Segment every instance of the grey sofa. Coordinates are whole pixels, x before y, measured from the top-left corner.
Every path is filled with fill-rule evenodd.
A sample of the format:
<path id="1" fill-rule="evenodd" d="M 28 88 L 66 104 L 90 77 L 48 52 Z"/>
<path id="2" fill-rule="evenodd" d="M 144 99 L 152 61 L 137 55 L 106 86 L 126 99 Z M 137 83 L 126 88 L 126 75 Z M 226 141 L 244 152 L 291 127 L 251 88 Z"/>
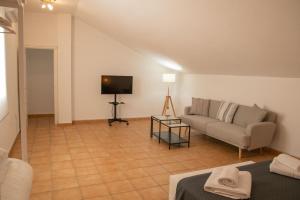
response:
<path id="1" fill-rule="evenodd" d="M 228 123 L 218 120 L 217 117 L 218 110 L 221 103 L 221 101 L 209 100 L 208 112 L 207 116 L 200 115 L 194 114 L 190 114 L 191 106 L 185 108 L 184 114 L 181 118 L 183 122 L 189 124 L 192 128 L 197 130 L 204 134 L 235 146 L 239 148 L 239 158 L 242 158 L 242 149 L 251 150 L 256 149 L 268 146 L 271 144 L 274 134 L 276 127 L 276 114 L 272 112 L 268 111 L 266 115 L 262 121 L 257 122 L 253 123 L 249 123 L 250 120 L 247 121 L 247 118 L 251 117 L 251 111 L 252 107 L 241 105 L 239 105 L 234 115 L 232 122 Z"/>

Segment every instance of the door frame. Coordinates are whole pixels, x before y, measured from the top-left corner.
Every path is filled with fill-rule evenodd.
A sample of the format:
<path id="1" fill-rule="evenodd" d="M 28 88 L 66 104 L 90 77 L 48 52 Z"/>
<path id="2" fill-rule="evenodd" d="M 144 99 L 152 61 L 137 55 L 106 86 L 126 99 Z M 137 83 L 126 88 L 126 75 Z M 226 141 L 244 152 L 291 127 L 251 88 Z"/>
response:
<path id="1" fill-rule="evenodd" d="M 27 49 L 42 49 L 53 50 L 53 58 L 54 78 L 54 120 L 55 124 L 58 124 L 59 114 L 59 109 L 58 111 L 59 106 L 58 97 L 58 48 L 55 46 L 48 46 L 30 45 L 25 45 L 25 51 L 26 53 Z M 26 59 L 27 59 L 27 54 L 25 55 Z M 27 70 L 26 73 L 26 78 L 27 76 Z M 27 65 L 27 60 L 26 63 Z"/>

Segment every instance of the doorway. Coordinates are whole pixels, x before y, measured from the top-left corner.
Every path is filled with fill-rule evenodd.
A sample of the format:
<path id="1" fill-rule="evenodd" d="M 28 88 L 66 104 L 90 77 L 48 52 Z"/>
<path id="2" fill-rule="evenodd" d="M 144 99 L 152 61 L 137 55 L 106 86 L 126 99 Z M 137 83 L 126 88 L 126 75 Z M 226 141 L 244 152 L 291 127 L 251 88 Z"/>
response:
<path id="1" fill-rule="evenodd" d="M 26 74 L 27 82 L 27 106 L 28 114 L 29 118 L 40 117 L 47 117 L 52 119 L 56 122 L 55 118 L 58 116 L 56 116 L 55 93 L 56 89 L 55 78 L 55 49 L 44 49 L 30 48 L 26 48 L 26 56 L 27 76 Z"/>

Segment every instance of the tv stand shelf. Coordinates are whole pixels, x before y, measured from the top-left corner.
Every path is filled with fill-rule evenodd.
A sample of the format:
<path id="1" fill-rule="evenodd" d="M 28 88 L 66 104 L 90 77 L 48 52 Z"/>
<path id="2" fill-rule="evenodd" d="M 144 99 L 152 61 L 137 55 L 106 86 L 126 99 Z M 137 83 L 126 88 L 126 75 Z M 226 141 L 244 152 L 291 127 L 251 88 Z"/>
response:
<path id="1" fill-rule="evenodd" d="M 123 122 L 127 124 L 128 126 L 129 124 L 130 123 L 126 120 L 124 120 L 122 119 L 117 117 L 117 106 L 121 104 L 126 104 L 123 102 L 117 102 L 117 94 L 114 94 L 114 101 L 112 102 L 108 102 L 108 103 L 113 105 L 114 113 L 114 115 L 112 119 L 108 119 L 108 122 L 109 126 L 112 126 L 112 123 L 115 122 L 121 122 L 119 123 Z"/>
<path id="2" fill-rule="evenodd" d="M 113 105 L 126 104 L 124 102 L 108 102 L 108 103 Z"/>

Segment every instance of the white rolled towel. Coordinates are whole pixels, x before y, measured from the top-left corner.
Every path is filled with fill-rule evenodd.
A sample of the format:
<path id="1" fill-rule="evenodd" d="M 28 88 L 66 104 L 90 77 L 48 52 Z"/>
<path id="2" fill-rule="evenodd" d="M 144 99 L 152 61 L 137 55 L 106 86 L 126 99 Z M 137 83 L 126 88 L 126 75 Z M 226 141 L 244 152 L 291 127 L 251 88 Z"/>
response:
<path id="1" fill-rule="evenodd" d="M 276 159 L 278 158 L 274 158 L 271 164 L 270 165 L 270 170 L 271 172 L 286 176 L 298 179 L 300 179 L 300 172 L 299 172 L 284 164 L 283 164 Z"/>
<path id="2" fill-rule="evenodd" d="M 218 176 L 219 178 L 221 171 L 222 173 L 222 168 L 216 168 L 218 169 L 214 169 L 204 186 L 204 190 L 208 192 L 234 199 L 249 199 L 251 194 L 252 178 L 251 174 L 249 172 L 245 171 L 239 171 L 239 182 L 238 187 L 234 188 L 226 186 L 223 185 L 218 182 Z"/>
<path id="3" fill-rule="evenodd" d="M 293 170 L 294 170 L 300 173 L 300 160 L 297 159 L 289 155 L 285 154 L 281 154 L 275 158 L 275 162 L 280 162 L 282 164 L 287 166 Z"/>
<path id="4" fill-rule="evenodd" d="M 218 180 L 219 184 L 223 184 L 222 185 L 235 188 L 238 187 L 239 175 L 239 171 L 236 167 L 232 167 L 228 166 L 229 167 L 223 167 L 220 173 Z"/>

